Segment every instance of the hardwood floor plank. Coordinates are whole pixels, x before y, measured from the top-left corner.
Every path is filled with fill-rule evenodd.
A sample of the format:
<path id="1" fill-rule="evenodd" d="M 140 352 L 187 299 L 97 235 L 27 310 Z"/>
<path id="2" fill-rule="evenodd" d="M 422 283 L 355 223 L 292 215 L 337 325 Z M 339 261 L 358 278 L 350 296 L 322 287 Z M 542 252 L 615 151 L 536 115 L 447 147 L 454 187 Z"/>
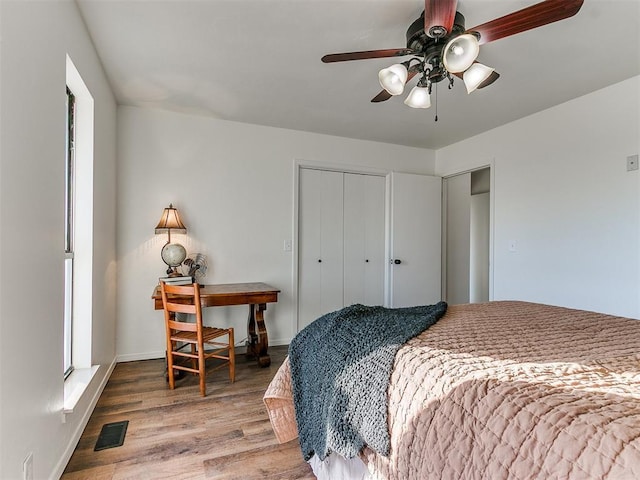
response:
<path id="1" fill-rule="evenodd" d="M 218 370 L 207 378 L 207 397 L 200 397 L 197 377 L 189 375 L 178 381 L 174 390 L 170 390 L 166 381 L 164 360 L 151 360 L 118 364 L 113 373 L 62 476 L 62 480 L 98 479 L 103 480 L 146 479 L 200 479 L 227 480 L 232 479 L 311 480 L 315 478 L 308 464 L 303 461 L 297 440 L 280 446 L 274 436 L 262 398 L 264 391 L 286 355 L 287 347 L 271 347 L 272 366 L 260 369 L 254 361 L 247 361 L 243 355 L 238 356 L 236 368 L 236 383 L 230 384 L 225 370 Z M 103 424 L 129 419 L 124 446 L 93 452 L 94 446 Z"/>
<path id="2" fill-rule="evenodd" d="M 299 461 L 295 461 L 295 456 L 294 452 L 299 454 L 299 446 L 297 442 L 291 442 L 281 445 L 270 445 L 262 449 L 263 454 L 259 457 L 255 457 L 251 451 L 235 453 L 210 460 L 204 462 L 206 478 L 220 480 L 236 480 L 240 478 L 244 480 L 310 480 L 315 478 L 307 464 L 301 465 Z M 243 472 L 243 467 L 248 464 L 252 464 L 251 472 L 246 472 L 242 477 L 238 477 L 238 472 Z"/>
<path id="3" fill-rule="evenodd" d="M 116 469 L 115 465 L 111 464 L 112 465 L 104 465 L 97 467 L 85 469 L 77 472 L 72 472 L 64 475 L 65 480 L 83 480 L 87 479 L 98 480 L 110 480 L 114 478 L 114 474 Z"/>

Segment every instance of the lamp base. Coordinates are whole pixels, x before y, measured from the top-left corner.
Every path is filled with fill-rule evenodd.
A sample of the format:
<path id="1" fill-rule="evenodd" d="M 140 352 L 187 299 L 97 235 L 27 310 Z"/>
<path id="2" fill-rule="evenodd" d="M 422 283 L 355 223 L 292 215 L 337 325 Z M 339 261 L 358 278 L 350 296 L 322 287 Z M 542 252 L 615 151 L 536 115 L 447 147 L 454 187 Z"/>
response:
<path id="1" fill-rule="evenodd" d="M 177 271 L 177 267 L 175 266 L 169 266 L 169 267 L 166 271 L 167 276 L 170 277 L 175 277 L 182 276 L 182 274 Z"/>

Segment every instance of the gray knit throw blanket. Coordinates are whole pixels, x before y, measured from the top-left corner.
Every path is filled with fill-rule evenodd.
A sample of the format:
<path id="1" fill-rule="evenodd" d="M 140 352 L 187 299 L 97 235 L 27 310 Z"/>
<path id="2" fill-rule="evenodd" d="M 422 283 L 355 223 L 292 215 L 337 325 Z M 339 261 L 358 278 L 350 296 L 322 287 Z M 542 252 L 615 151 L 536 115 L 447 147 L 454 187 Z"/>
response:
<path id="1" fill-rule="evenodd" d="M 388 457 L 390 443 L 387 422 L 387 389 L 396 353 L 403 344 L 429 327 L 445 314 L 447 307 L 445 301 L 434 305 L 392 309 L 376 306 L 353 305 L 321 317 L 298 333 L 291 343 L 289 349 L 293 395 L 300 443 L 305 460 L 309 460 L 315 452 L 322 461 L 332 451 L 351 459 L 366 445 L 380 454 Z"/>

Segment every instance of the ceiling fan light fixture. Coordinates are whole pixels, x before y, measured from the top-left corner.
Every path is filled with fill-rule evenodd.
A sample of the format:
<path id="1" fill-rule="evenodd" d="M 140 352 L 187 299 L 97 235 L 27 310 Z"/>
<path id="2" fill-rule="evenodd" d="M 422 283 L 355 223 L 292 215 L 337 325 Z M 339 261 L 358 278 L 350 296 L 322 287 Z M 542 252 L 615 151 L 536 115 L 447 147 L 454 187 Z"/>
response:
<path id="1" fill-rule="evenodd" d="M 407 97 L 404 102 L 406 105 L 412 108 L 429 108 L 431 105 L 429 91 L 428 87 L 417 86 L 412 89 L 410 93 Z"/>
<path id="2" fill-rule="evenodd" d="M 443 64 L 448 72 L 453 73 L 458 73 L 463 72 L 469 68 L 475 61 L 479 53 L 479 43 L 477 37 L 471 34 L 463 34 L 449 40 L 444 49 L 442 55 Z"/>
<path id="3" fill-rule="evenodd" d="M 381 70 L 378 75 L 380 84 L 390 95 L 399 95 L 403 93 L 406 82 L 407 81 L 408 71 L 406 66 L 402 64 L 396 64 Z"/>
<path id="4" fill-rule="evenodd" d="M 475 61 L 463 74 L 463 80 L 468 94 L 473 92 L 491 76 L 495 69 Z"/>

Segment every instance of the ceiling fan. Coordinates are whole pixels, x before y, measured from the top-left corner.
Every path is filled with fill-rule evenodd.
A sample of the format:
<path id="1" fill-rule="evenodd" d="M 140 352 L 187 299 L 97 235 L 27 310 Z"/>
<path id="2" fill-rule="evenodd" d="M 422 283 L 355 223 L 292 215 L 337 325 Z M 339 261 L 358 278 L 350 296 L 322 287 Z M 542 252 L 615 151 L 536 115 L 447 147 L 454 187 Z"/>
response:
<path id="1" fill-rule="evenodd" d="M 379 71 L 379 80 L 383 90 L 370 101 L 375 103 L 387 100 L 393 96 L 402 94 L 406 83 L 419 74 L 419 81 L 403 103 L 413 108 L 427 108 L 431 105 L 430 96 L 433 85 L 447 79 L 449 89 L 453 86 L 453 75 L 463 80 L 468 93 L 487 86 L 496 81 L 500 75 L 494 69 L 476 61 L 481 45 L 571 17 L 579 11 L 585 0 L 546 0 L 466 30 L 464 17 L 457 9 L 457 0 L 425 0 L 425 8 L 421 16 L 410 25 L 406 33 L 406 47 L 389 49 L 329 54 L 322 57 L 323 63 L 328 63 L 375 58 L 413 56 L 409 59 Z"/>

